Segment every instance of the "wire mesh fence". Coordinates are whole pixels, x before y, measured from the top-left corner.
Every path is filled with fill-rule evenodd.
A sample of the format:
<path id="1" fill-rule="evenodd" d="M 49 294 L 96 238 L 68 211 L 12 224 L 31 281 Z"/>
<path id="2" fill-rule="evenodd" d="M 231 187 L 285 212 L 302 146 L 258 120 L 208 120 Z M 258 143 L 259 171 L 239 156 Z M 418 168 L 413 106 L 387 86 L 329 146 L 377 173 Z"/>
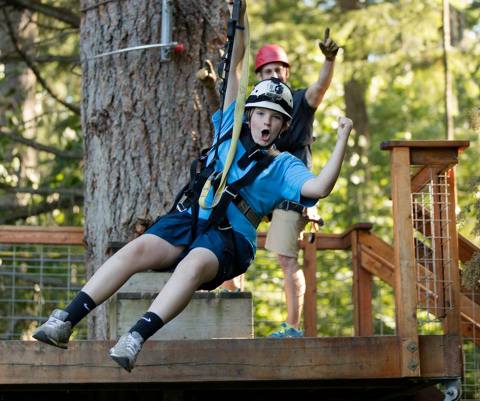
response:
<path id="1" fill-rule="evenodd" d="M 480 321 L 462 319 L 463 345 L 463 357 L 464 373 L 462 385 L 463 393 L 462 400 L 480 400 Z M 471 302 L 468 307 L 464 306 L 464 312 L 467 312 L 469 316 L 475 316 L 480 317 L 480 309 L 477 302 Z M 480 300 L 480 294 L 475 289 L 463 294 L 470 300 Z"/>
<path id="2" fill-rule="evenodd" d="M 40 323 L 47 319 L 48 315 L 53 309 L 65 307 L 85 281 L 84 249 L 80 246 L 76 246 L 14 244 L 0 244 L 0 339 L 8 340 L 18 339 L 23 340 L 30 339 L 33 331 Z M 84 322 L 78 325 L 74 334 L 79 339 L 87 338 L 86 323 Z"/>
<path id="3" fill-rule="evenodd" d="M 430 169 L 430 176 L 418 192 L 412 192 L 412 217 L 414 229 L 414 236 L 416 267 L 418 312 L 417 316 L 421 334 L 442 334 L 442 321 L 446 316 L 448 312 L 458 306 L 453 304 L 452 290 L 454 267 L 451 252 L 451 246 L 449 210 L 449 199 L 450 191 L 447 178 L 447 172 L 437 173 Z"/>

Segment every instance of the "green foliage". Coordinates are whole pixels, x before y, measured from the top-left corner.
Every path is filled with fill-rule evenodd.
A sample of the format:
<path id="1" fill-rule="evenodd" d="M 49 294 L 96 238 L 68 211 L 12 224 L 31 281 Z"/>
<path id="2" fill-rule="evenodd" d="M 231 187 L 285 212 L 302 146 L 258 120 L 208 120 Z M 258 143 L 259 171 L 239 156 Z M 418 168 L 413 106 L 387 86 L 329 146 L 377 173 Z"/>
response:
<path id="1" fill-rule="evenodd" d="M 7 97 L 0 104 L 0 131 L 13 133 L 59 152 L 68 152 L 78 154 L 78 159 L 64 158 L 49 151 L 43 151 L 0 135 L 0 196 L 3 200 L 0 212 L 0 220 L 3 224 L 8 223 L 39 225 L 81 225 L 83 221 L 82 170 L 80 163 L 82 155 L 82 133 L 79 116 L 61 104 L 49 94 L 49 90 L 58 98 L 65 102 L 80 107 L 80 70 L 77 62 L 61 61 L 59 57 L 78 58 L 79 31 L 48 15 L 23 11 L 21 23 L 16 25 L 18 14 L 11 8 L 5 6 L 14 31 L 14 37 L 19 47 L 35 66 L 38 76 L 32 73 L 20 56 L 0 59 L 0 93 Z M 79 12 L 78 6 L 64 0 L 46 2 L 51 6 L 67 8 L 73 12 Z M 8 34 L 1 43 L 11 49 L 13 41 Z M 10 50 L 0 49 L 1 54 L 16 54 Z M 6 33 L 6 21 L 2 21 Z M 73 196 L 71 189 L 75 189 Z"/>
<path id="2" fill-rule="evenodd" d="M 315 125 L 316 141 L 313 146 L 315 172 L 325 164 L 336 141 L 335 123 L 338 116 L 345 114 L 345 96 L 349 95 L 345 85 L 355 79 L 363 86 L 366 106 L 368 135 L 361 138 L 354 132 L 340 177 L 332 194 L 318 204 L 319 213 L 326 222 L 325 231 L 339 233 L 355 222 L 366 221 L 374 223 L 374 231 L 388 242 L 392 242 L 392 219 L 391 214 L 389 153 L 380 150 L 380 144 L 387 140 L 406 140 L 445 139 L 444 116 L 444 74 L 442 54 L 442 1 L 374 1 L 358 2 L 358 9 L 343 11 L 337 1 L 278 1 L 258 0 L 249 4 L 252 44 L 254 52 L 265 43 L 278 43 L 286 49 L 292 65 L 290 83 L 294 88 L 306 87 L 316 80 L 324 60 L 316 44 L 323 36 L 326 26 L 331 28 L 331 37 L 345 48 L 339 53 L 333 82 L 317 112 Z M 453 75 L 455 139 L 470 140 L 471 144 L 461 157 L 457 173 L 461 233 L 478 241 L 480 206 L 479 202 L 480 140 L 480 108 L 478 102 L 480 91 L 480 10 L 476 2 L 459 2 L 452 2 L 452 20 L 463 21 L 461 25 L 452 25 L 453 45 L 449 60 Z M 376 332 L 394 333 L 393 296 L 387 286 L 377 283 L 375 322 Z M 328 294 L 324 293 L 325 300 L 319 299 L 319 314 L 329 322 L 328 313 L 338 313 L 346 331 L 350 330 L 351 320 L 344 318 L 350 313 L 348 305 L 342 302 L 336 307 L 327 307 L 332 304 Z M 335 262 L 325 280 L 327 288 L 336 288 L 335 272 L 342 267 L 341 257 L 335 254 Z M 326 267 L 320 255 L 319 271 Z M 262 308 L 262 315 L 255 318 L 264 320 L 266 311 Z M 272 312 L 277 315 L 282 313 L 282 309 Z"/>
<path id="3" fill-rule="evenodd" d="M 343 173 L 333 194 L 319 205 L 320 213 L 327 221 L 327 229 L 337 230 L 362 219 L 379 224 L 376 228 L 381 235 L 386 236 L 391 227 L 389 195 L 389 174 L 388 153 L 380 151 L 379 144 L 385 140 L 404 139 L 444 139 L 443 75 L 441 31 L 442 17 L 441 2 L 398 1 L 394 2 L 361 2 L 359 10 L 343 11 L 332 2 L 292 1 L 277 2 L 255 1 L 249 8 L 252 30 L 253 48 L 257 49 L 266 42 L 275 42 L 285 47 L 289 55 L 292 66 L 290 83 L 294 87 L 306 87 L 317 78 L 323 59 L 317 45 L 326 27 L 331 27 L 331 36 L 344 46 L 344 53 L 339 55 L 334 81 L 317 113 L 316 129 L 317 139 L 314 148 L 315 166 L 317 170 L 325 164 L 336 138 L 334 130 L 336 117 L 345 113 L 345 83 L 354 78 L 364 82 L 370 137 L 360 145 L 361 153 L 352 144 Z M 471 145 L 478 148 L 478 136 L 472 132 L 470 124 L 473 106 L 478 102 L 480 49 L 478 37 L 478 10 L 472 6 L 458 10 L 465 22 L 462 39 L 457 43 L 449 57 L 453 67 L 455 92 L 458 105 L 455 116 L 456 138 L 476 141 Z M 466 151 L 468 160 L 462 160 L 460 171 L 468 165 L 478 172 L 479 162 L 474 152 Z M 355 192 L 354 198 L 361 200 L 361 206 L 351 205 L 352 197 Z M 464 198 L 460 196 L 460 206 L 465 207 Z M 460 172 L 459 183 L 461 187 L 464 175 Z"/>
<path id="4" fill-rule="evenodd" d="M 462 280 L 462 284 L 468 289 L 476 292 L 480 291 L 480 252 L 476 252 L 473 256 L 471 260 L 466 263 L 463 269 Z"/>

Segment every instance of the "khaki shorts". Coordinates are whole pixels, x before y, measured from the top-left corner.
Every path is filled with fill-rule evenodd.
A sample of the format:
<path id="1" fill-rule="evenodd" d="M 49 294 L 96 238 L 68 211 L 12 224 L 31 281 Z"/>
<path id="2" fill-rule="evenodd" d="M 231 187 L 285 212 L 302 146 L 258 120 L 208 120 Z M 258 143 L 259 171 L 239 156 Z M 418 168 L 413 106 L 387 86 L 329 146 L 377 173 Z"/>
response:
<path id="1" fill-rule="evenodd" d="M 300 234 L 304 228 L 306 223 L 305 217 L 294 211 L 288 211 L 279 209 L 275 209 L 273 212 L 272 218 L 266 240 L 265 248 L 280 255 L 297 258 L 299 249 L 298 245 L 298 241 Z"/>

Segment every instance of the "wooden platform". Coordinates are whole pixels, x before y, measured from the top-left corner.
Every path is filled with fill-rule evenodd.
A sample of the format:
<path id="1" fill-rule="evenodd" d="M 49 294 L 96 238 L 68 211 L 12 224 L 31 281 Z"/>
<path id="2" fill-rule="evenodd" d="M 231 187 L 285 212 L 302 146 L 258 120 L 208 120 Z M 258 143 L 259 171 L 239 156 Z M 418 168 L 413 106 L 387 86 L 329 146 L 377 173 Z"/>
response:
<path id="1" fill-rule="evenodd" d="M 253 315 L 252 294 L 248 292 L 230 292 L 196 291 L 193 296 L 192 300 L 182 312 L 154 335 L 150 340 L 189 340 L 231 338 L 253 338 Z M 110 339 L 115 340 L 130 329 L 132 325 L 148 308 L 170 277 L 172 273 L 156 272 L 137 273 L 129 279 L 109 301 L 109 317 Z"/>
<path id="2" fill-rule="evenodd" d="M 214 393 L 230 392 L 229 399 L 241 399 L 239 391 L 251 400 L 258 399 L 245 394 L 252 390 L 257 395 L 263 391 L 271 395 L 283 388 L 284 392 L 297 391 L 304 395 L 290 399 L 306 400 L 315 393 L 324 395 L 321 399 L 375 400 L 382 395 L 390 394 L 392 400 L 414 399 L 402 396 L 445 380 L 460 377 L 462 370 L 458 349 L 460 345 L 459 338 L 446 336 L 420 336 L 421 376 L 414 379 L 401 377 L 400 338 L 395 336 L 377 336 L 371 337 L 305 338 L 299 339 L 243 339 L 150 341 L 145 344 L 134 371 L 129 374 L 115 364 L 108 356 L 108 349 L 114 343 L 109 341 L 83 341 L 73 342 L 68 350 L 61 350 L 35 342 L 8 341 L 0 342 L 0 392 L 14 392 L 18 401 L 20 393 L 39 390 L 48 391 L 108 392 L 120 390 L 119 385 L 127 392 L 155 391 L 175 389 L 183 394 L 186 389 L 209 393 L 208 399 L 215 399 Z M 175 398 L 156 398 L 161 399 L 201 399 L 182 396 Z M 337 398 L 325 397 L 329 392 Z"/>

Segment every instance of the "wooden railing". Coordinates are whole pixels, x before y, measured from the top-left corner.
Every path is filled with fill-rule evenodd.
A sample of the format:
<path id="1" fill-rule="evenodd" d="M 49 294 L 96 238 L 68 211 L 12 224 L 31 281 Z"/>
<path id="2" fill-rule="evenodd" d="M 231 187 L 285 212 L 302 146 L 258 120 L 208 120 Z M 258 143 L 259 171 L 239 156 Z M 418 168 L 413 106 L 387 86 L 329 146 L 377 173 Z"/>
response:
<path id="1" fill-rule="evenodd" d="M 407 376 L 418 376 L 418 339 L 416 313 L 418 305 L 417 290 L 423 299 L 434 297 L 436 303 L 439 299 L 445 304 L 449 302 L 451 307 L 441 311 L 446 334 L 467 335 L 468 325 L 460 325 L 460 320 L 471 322 L 480 330 L 480 309 L 474 307 L 478 302 L 460 291 L 458 260 L 468 261 L 478 249 L 470 242 L 457 234 L 455 224 L 455 176 L 454 167 L 458 160 L 458 152 L 467 146 L 469 142 L 451 141 L 423 141 L 403 142 L 382 143 L 382 149 L 391 151 L 392 161 L 392 193 L 394 224 L 394 246 L 388 244 L 370 232 L 373 225 L 366 223 L 356 224 L 341 234 L 307 233 L 299 245 L 304 251 L 304 269 L 306 280 L 306 291 L 304 311 L 304 325 L 307 336 L 317 336 L 317 314 L 316 310 L 317 294 L 316 278 L 317 266 L 317 252 L 324 250 L 350 250 L 352 254 L 354 324 L 355 336 L 368 336 L 373 334 L 372 297 L 372 277 L 377 276 L 394 288 L 396 297 L 396 329 L 404 345 L 402 353 L 403 373 Z M 439 199 L 448 204 L 449 227 L 444 227 L 438 222 L 431 225 L 433 231 L 448 230 L 450 241 L 446 243 L 436 237 L 431 246 L 431 251 L 447 251 L 451 257 L 450 264 L 454 267 L 451 272 L 452 300 L 444 300 L 440 290 L 435 293 L 427 286 L 419 289 L 416 276 L 417 269 L 422 269 L 426 275 L 430 274 L 428 266 L 419 265 L 416 261 L 415 249 L 416 243 L 413 233 L 416 228 L 412 214 L 412 193 L 419 192 L 428 180 L 446 172 L 450 190 L 447 196 L 438 195 Z M 31 227 L 0 226 L 0 243 L 83 244 L 83 232 L 81 228 L 60 227 L 54 229 Z M 257 241 L 259 249 L 264 247 L 265 233 L 259 233 Z M 440 307 L 431 311 L 440 315 Z"/>

